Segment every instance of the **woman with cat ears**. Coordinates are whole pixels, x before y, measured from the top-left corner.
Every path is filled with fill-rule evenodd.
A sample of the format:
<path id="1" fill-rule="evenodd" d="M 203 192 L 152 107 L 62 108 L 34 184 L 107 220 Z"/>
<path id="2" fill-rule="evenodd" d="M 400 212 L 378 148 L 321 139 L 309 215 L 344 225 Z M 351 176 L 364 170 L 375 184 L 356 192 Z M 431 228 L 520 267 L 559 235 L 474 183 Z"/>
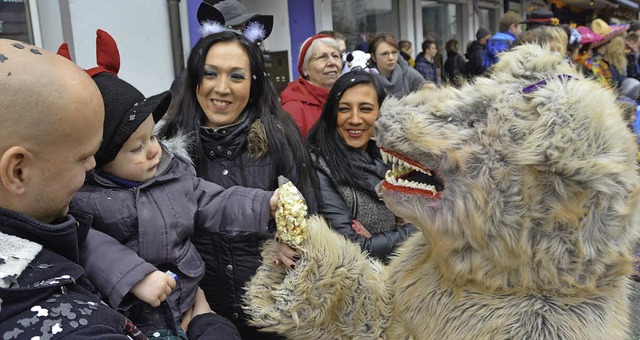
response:
<path id="1" fill-rule="evenodd" d="M 227 188 L 237 186 L 275 190 L 278 185 L 277 177 L 281 175 L 289 178 L 304 195 L 311 214 L 317 212 L 316 194 L 317 178 L 299 131 L 291 116 L 282 109 L 276 92 L 266 75 L 264 57 L 256 42 L 264 38 L 264 27 L 259 23 L 250 22 L 242 32 L 225 28 L 224 19 L 213 6 L 202 4 L 198 13 L 203 35 L 193 48 L 187 62 L 187 73 L 182 93 L 160 131 L 161 137 L 170 138 L 180 133 L 186 133 L 192 138 L 189 151 L 199 177 Z M 242 309 L 243 287 L 261 264 L 260 249 L 262 242 L 275 236 L 271 233 L 249 233 L 235 234 L 217 232 L 213 233 L 195 233 L 192 240 L 206 264 L 206 273 L 200 285 L 213 309 L 221 315 L 230 319 L 240 331 L 243 339 L 266 339 L 273 338 L 248 325 Z M 214 15 L 218 20 L 210 20 Z"/>

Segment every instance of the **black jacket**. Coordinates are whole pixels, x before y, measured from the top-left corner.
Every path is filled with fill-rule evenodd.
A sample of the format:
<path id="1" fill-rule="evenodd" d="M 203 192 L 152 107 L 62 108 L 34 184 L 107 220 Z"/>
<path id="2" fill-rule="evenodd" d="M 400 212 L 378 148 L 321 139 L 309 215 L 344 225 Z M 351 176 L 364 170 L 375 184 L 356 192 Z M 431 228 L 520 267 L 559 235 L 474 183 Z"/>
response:
<path id="1" fill-rule="evenodd" d="M 457 87 L 461 86 L 461 78 L 467 74 L 467 62 L 462 55 L 454 51 L 447 51 L 447 58 L 444 65 L 444 70 L 443 75 L 445 80 L 450 83 Z"/>
<path id="2" fill-rule="evenodd" d="M 470 78 L 476 76 L 483 74 L 486 70 L 484 67 L 484 54 L 486 46 L 481 44 L 477 41 L 473 41 L 470 46 L 467 52 L 467 57 L 468 61 L 467 66 L 467 74 Z"/>
<path id="3" fill-rule="evenodd" d="M 395 228 L 395 217 L 380 199 L 358 189 L 338 186 L 334 181 L 326 162 L 319 156 L 312 153 L 312 157 L 318 175 L 322 197 L 319 206 L 319 213 L 324 217 L 331 227 L 355 243 L 360 244 L 362 250 L 379 259 L 386 260 L 396 247 L 418 229 L 414 225 L 408 224 L 399 228 Z M 359 220 L 372 235 L 370 239 L 357 234 L 352 228 L 353 220 Z M 380 166 L 384 166 L 381 160 L 374 159 Z M 347 204 L 347 200 L 352 203 Z"/>
<path id="4" fill-rule="evenodd" d="M 17 212 L 0 208 L 0 272 L 4 272 L 0 279 L 0 331 L 5 339 L 29 339 L 36 336 L 52 339 L 70 338 L 75 339 L 146 339 L 142 333 L 124 316 L 109 307 L 99 299 L 92 284 L 86 279 L 82 268 L 77 263 L 81 245 L 89 232 L 90 217 L 82 215 L 77 222 L 72 216 L 67 216 L 55 225 L 43 224 Z M 206 314 L 193 319 L 189 327 L 188 338 L 240 339 L 237 332 L 229 322 L 214 314 Z M 211 322 L 220 327 L 210 327 Z M 22 265 L 16 265 L 17 261 L 21 261 Z"/>
<path id="5" fill-rule="evenodd" d="M 216 232 L 205 232 L 196 230 L 192 240 L 205 263 L 206 271 L 200 286 L 204 291 L 213 310 L 217 313 L 232 320 L 241 333 L 243 339 L 268 339 L 274 336 L 259 332 L 256 328 L 248 326 L 242 307 L 243 287 L 255 273 L 262 262 L 261 254 L 261 246 L 264 241 L 274 237 L 273 233 L 244 232 L 240 233 Z M 202 178 L 227 188 L 235 185 L 272 191 L 278 187 L 277 175 L 284 175 L 300 188 L 299 181 L 293 174 L 297 164 L 290 150 L 270 150 L 260 157 L 251 156 L 249 149 L 264 141 L 250 140 L 243 134 L 227 146 L 223 145 L 214 146 L 206 142 L 206 137 L 202 137 L 206 160 L 206 170 L 198 174 Z M 316 210 L 315 193 L 303 191 L 311 212 Z M 273 157 L 273 152 L 282 153 L 290 160 L 278 165 Z M 311 183 L 306 183 L 305 188 L 312 188 Z M 272 224 L 270 231 L 275 232 L 275 225 Z M 285 172 L 282 168 L 290 168 Z"/>

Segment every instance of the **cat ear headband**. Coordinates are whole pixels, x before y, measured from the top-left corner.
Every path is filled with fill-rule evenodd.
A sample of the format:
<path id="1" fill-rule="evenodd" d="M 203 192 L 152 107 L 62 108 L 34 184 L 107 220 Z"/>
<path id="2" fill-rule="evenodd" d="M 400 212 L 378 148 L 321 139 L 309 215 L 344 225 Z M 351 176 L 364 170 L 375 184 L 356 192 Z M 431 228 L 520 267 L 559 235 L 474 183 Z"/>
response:
<path id="1" fill-rule="evenodd" d="M 225 25 L 226 20 L 222 12 L 212 5 L 204 1 L 198 7 L 197 18 L 201 25 L 199 30 L 203 38 L 204 36 L 224 31 L 232 31 L 244 36 L 250 41 L 258 44 L 269 36 L 273 27 L 273 16 L 263 15 L 256 15 L 246 21 L 250 21 L 241 32 Z M 245 15 L 250 15 L 249 13 L 245 13 Z"/>

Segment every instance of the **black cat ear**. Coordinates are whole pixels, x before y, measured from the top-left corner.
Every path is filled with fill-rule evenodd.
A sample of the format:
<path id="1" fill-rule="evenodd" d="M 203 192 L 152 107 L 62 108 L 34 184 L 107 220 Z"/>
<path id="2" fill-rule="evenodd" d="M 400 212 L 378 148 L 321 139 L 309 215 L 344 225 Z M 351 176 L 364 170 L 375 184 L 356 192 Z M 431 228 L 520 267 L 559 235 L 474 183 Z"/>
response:
<path id="1" fill-rule="evenodd" d="M 210 21 L 220 23 L 223 27 L 225 24 L 225 19 L 221 12 L 212 5 L 208 3 L 203 1 L 200 5 L 197 12 L 197 20 L 202 26 L 203 22 Z"/>

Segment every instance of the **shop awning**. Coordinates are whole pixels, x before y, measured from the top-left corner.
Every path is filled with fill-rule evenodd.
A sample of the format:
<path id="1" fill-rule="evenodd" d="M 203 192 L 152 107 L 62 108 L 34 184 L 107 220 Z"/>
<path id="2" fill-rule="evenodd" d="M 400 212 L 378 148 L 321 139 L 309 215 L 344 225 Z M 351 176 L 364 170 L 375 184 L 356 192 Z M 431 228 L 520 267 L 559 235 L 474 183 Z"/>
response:
<path id="1" fill-rule="evenodd" d="M 630 8 L 637 11 L 640 10 L 640 0 L 615 0 L 615 2 L 619 4 Z"/>
<path id="2" fill-rule="evenodd" d="M 585 9 L 589 8 L 594 9 L 617 8 L 619 5 L 617 0 L 556 0 L 552 2 L 560 2 L 573 7 L 581 8 Z M 626 0 L 630 2 L 635 2 L 630 0 Z"/>

